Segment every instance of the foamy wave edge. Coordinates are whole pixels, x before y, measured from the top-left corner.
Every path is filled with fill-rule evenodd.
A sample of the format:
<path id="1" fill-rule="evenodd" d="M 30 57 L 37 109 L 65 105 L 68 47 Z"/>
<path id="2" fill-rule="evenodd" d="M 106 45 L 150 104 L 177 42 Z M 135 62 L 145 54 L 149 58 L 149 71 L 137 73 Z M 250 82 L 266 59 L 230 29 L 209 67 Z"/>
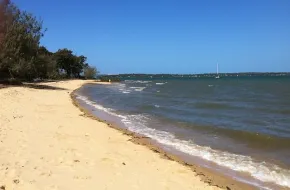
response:
<path id="1" fill-rule="evenodd" d="M 125 80 L 126 83 L 140 83 L 143 84 L 150 83 L 153 81 L 149 81 L 143 80 L 145 81 L 139 80 Z"/>
<path id="2" fill-rule="evenodd" d="M 282 168 L 276 165 L 263 162 L 254 161 L 251 157 L 225 152 L 214 150 L 209 147 L 201 146 L 197 145 L 192 142 L 178 139 L 171 133 L 158 130 L 150 128 L 146 126 L 140 122 L 137 123 L 132 121 L 132 117 L 134 117 L 134 115 L 128 116 L 119 115 L 113 112 L 115 110 L 101 106 L 90 100 L 86 96 L 77 95 L 76 98 L 93 107 L 109 114 L 120 118 L 121 120 L 130 131 L 135 132 L 139 134 L 144 135 L 160 143 L 173 148 L 182 152 L 217 164 L 235 171 L 241 172 L 245 172 L 249 174 L 253 177 L 263 182 L 268 182 L 287 187 L 290 187 L 290 171 Z M 135 115 L 137 117 L 140 117 L 140 115 Z"/>

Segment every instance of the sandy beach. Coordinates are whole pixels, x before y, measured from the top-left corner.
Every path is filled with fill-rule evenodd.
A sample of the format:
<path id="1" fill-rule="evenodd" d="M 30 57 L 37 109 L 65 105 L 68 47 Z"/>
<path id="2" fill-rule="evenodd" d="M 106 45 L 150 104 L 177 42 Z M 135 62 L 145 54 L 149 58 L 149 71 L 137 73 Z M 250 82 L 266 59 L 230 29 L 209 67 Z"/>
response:
<path id="1" fill-rule="evenodd" d="M 39 86 L 30 85 L 26 87 L 10 87 L 0 89 L 0 189 L 6 190 L 19 189 L 24 190 L 43 189 L 48 190 L 65 189 L 69 190 L 80 189 L 159 189 L 220 189 L 220 188 L 205 182 L 200 175 L 189 168 L 175 161 L 165 159 L 145 146 L 141 146 L 130 141 L 131 137 L 115 129 L 108 127 L 106 123 L 100 122 L 85 116 L 83 112 L 74 105 L 71 98 L 72 92 L 88 81 L 74 80 L 57 82 L 44 83 Z M 229 185 L 220 185 L 225 189 L 242 189 L 240 185 L 236 185 L 231 180 Z"/>

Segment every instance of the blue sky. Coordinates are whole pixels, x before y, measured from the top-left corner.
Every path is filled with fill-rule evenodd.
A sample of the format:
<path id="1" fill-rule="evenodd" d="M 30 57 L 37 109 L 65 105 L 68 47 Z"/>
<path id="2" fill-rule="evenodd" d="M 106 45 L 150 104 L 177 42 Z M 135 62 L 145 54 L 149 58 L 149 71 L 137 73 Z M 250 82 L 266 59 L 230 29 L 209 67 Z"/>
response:
<path id="1" fill-rule="evenodd" d="M 215 72 L 217 61 L 220 67 L 220 72 L 244 72 L 248 71 L 261 72 L 272 71 L 276 72 L 285 71 L 290 71 L 290 0 L 241 0 L 237 1 L 229 0 L 93 0 L 82 1 L 78 0 L 59 0 L 41 1 L 13 0 L 21 9 L 26 10 L 43 19 L 44 25 L 48 29 L 41 43 L 52 51 L 66 47 L 71 49 L 78 54 L 82 54 L 88 57 L 88 62 L 96 67 L 103 73 L 109 74 L 126 73 L 202 73 Z"/>

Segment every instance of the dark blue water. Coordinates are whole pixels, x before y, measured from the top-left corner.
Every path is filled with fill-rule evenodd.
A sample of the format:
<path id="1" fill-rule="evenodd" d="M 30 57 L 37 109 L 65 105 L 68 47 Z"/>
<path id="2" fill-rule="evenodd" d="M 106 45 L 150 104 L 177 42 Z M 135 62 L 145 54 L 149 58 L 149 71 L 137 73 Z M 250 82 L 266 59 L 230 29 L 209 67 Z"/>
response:
<path id="1" fill-rule="evenodd" d="M 274 183 L 290 187 L 290 78 L 283 77 L 256 77 L 253 78 L 190 79 L 143 80 L 127 80 L 123 82 L 109 85 L 86 85 L 79 92 L 79 99 L 119 119 L 130 130 L 148 136 L 160 143 L 180 151 L 190 156 L 198 157 L 235 171 L 244 172 L 261 181 Z"/>

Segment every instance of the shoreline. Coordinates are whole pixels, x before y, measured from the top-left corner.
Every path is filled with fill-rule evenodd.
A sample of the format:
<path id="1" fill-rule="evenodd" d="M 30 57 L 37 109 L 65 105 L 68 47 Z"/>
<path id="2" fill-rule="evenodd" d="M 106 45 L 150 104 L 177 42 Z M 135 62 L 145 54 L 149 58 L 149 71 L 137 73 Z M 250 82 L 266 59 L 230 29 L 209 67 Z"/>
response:
<path id="1" fill-rule="evenodd" d="M 120 127 L 107 121 L 97 117 L 88 110 L 81 105 L 76 98 L 76 91 L 83 86 L 87 84 L 112 84 L 110 83 L 89 82 L 84 84 L 79 88 L 74 90 L 70 95 L 72 102 L 80 111 L 84 113 L 82 116 L 87 117 L 94 120 L 105 123 L 109 127 L 114 129 L 130 137 L 129 141 L 135 144 L 144 146 L 155 153 L 156 153 L 163 159 L 177 162 L 178 163 L 191 169 L 194 176 L 199 176 L 201 180 L 205 183 L 209 184 L 210 186 L 214 186 L 219 188 L 226 189 L 246 190 L 251 189 L 259 189 L 258 187 L 239 181 L 224 174 L 215 170 L 201 166 L 195 163 L 189 163 L 185 161 L 182 157 L 175 154 L 167 151 L 151 139 L 148 137 L 136 133 Z"/>
<path id="2" fill-rule="evenodd" d="M 0 163 L 0 188 L 7 190 L 34 190 L 45 189 L 56 190 L 103 189 L 138 190 L 158 189 L 162 190 L 189 189 L 220 190 L 220 188 L 201 181 L 201 175 L 196 175 L 187 167 L 176 162 L 160 158 L 159 154 L 155 154 L 144 146 L 139 146 L 131 142 L 131 138 L 121 132 L 111 128 L 106 124 L 89 118 L 72 103 L 71 95 L 73 91 L 89 81 L 73 80 L 69 81 L 49 82 L 4 88 L 0 90 Z"/>

